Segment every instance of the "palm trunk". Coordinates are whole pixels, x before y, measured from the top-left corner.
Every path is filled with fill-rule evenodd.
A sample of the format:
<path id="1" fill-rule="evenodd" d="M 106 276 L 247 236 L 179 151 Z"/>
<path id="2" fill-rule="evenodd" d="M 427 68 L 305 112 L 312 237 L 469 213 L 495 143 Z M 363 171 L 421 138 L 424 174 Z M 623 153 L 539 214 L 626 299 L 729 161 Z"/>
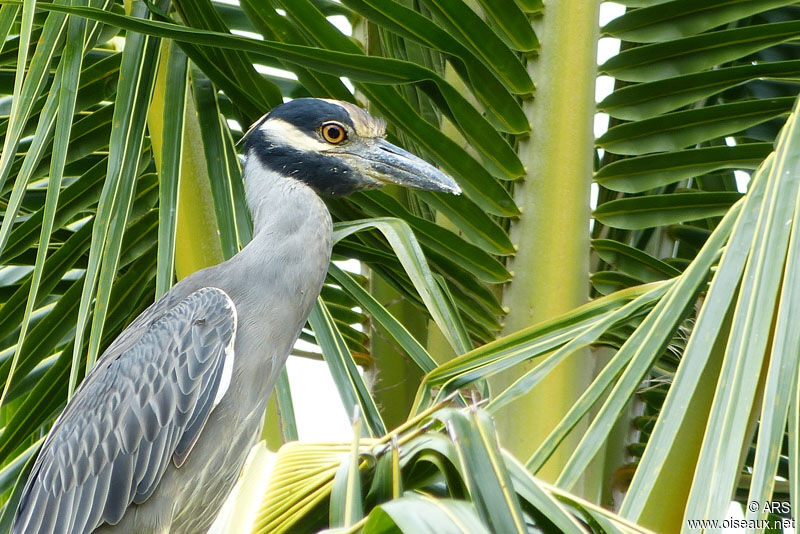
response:
<path id="1" fill-rule="evenodd" d="M 524 103 L 532 128 L 531 138 L 520 143 L 519 154 L 528 171 L 526 181 L 516 184 L 515 199 L 523 214 L 511 226 L 511 238 L 519 250 L 510 265 L 515 277 L 504 293 L 504 305 L 510 309 L 503 332 L 507 334 L 574 308 L 588 300 L 589 242 L 589 199 L 592 168 L 594 99 L 599 3 L 579 0 L 565 0 L 547 5 L 536 29 L 541 43 L 541 55 L 529 61 L 529 70 L 538 87 L 535 98 Z M 503 445 L 521 458 L 530 455 L 559 421 L 590 382 L 594 366 L 587 350 L 563 362 L 544 382 L 498 415 L 497 423 Z M 547 480 L 555 480 L 573 447 L 565 443 L 538 474 Z M 494 389 L 508 385 L 515 377 L 504 375 L 493 382 Z"/>

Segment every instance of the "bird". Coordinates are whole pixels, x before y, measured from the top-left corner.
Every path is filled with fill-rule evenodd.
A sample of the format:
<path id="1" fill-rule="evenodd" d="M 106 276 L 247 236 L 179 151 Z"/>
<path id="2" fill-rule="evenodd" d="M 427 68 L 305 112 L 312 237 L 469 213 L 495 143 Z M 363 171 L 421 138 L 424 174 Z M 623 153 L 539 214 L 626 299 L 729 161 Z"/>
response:
<path id="1" fill-rule="evenodd" d="M 198 534 L 208 529 L 239 476 L 246 458 L 261 432 L 266 404 L 276 381 L 322 289 L 332 250 L 332 219 L 323 199 L 390 184 L 460 195 L 458 183 L 436 167 L 385 140 L 385 123 L 351 102 L 301 97 L 275 106 L 246 132 L 240 143 L 243 148 L 242 179 L 254 229 L 252 240 L 229 260 L 186 276 L 144 311 L 108 346 L 53 424 L 34 463 L 17 508 L 11 532 L 15 534 L 147 533 Z"/>

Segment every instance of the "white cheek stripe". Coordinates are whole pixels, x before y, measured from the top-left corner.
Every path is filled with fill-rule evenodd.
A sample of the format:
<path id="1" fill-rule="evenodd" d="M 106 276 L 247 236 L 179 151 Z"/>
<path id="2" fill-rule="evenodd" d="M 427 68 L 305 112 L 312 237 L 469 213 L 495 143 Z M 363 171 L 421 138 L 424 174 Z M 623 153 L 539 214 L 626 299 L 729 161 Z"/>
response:
<path id="1" fill-rule="evenodd" d="M 281 119 L 269 119 L 263 123 L 260 129 L 266 136 L 269 139 L 277 141 L 283 145 L 287 145 L 302 151 L 308 151 L 321 152 L 332 148 L 331 144 L 315 139 L 307 133 L 302 131 L 293 125 Z"/>

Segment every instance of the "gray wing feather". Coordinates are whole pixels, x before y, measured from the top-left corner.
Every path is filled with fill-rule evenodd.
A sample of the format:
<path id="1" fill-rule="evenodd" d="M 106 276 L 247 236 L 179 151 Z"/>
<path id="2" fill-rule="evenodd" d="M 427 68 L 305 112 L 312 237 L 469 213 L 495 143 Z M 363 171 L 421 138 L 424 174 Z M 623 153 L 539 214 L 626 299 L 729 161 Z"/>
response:
<path id="1" fill-rule="evenodd" d="M 117 524 L 132 503 L 142 503 L 153 493 L 170 460 L 179 468 L 190 452 L 211 412 L 226 362 L 235 338 L 236 312 L 230 298 L 219 288 L 201 288 L 176 303 L 171 303 L 168 295 L 145 311 L 117 338 L 84 381 L 51 430 L 36 461 L 20 501 L 11 534 L 76 534 L 90 532 L 102 523 Z"/>

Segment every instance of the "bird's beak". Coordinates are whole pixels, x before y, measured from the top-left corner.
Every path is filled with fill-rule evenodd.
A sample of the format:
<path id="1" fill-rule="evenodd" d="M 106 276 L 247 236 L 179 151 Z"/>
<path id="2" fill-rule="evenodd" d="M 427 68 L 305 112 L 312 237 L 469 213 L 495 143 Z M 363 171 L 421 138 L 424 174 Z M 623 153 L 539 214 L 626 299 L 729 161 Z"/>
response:
<path id="1" fill-rule="evenodd" d="M 349 154 L 356 157 L 359 161 L 362 172 L 370 178 L 381 183 L 391 183 L 414 188 L 433 191 L 460 194 L 461 190 L 457 183 L 449 176 L 420 158 L 382 139 L 377 139 L 372 142 Z"/>

